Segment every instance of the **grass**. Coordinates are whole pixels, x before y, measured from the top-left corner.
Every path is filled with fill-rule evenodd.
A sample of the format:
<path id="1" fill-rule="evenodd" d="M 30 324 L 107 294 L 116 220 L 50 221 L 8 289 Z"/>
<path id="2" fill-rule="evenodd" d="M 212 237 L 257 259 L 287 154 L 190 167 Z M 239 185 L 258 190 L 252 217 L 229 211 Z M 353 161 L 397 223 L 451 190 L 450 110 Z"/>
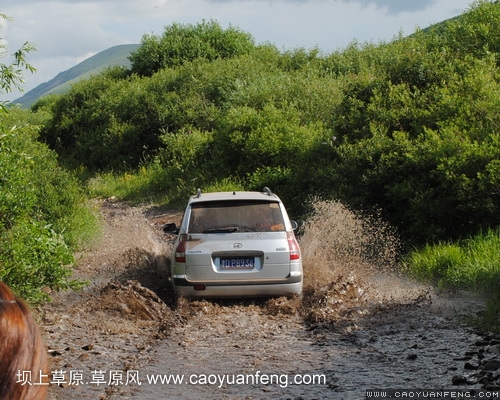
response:
<path id="1" fill-rule="evenodd" d="M 415 250 L 408 255 L 407 266 L 411 274 L 418 278 L 436 283 L 439 287 L 447 289 L 468 288 L 490 293 L 497 292 L 500 285 L 500 227 L 495 230 L 490 230 L 481 233 L 472 238 L 457 242 L 439 243 L 435 245 L 428 245 L 420 250 Z"/>
<path id="2" fill-rule="evenodd" d="M 152 166 L 148 167 L 141 167 L 134 173 L 127 172 L 119 173 L 112 172 L 102 173 L 87 179 L 87 188 L 90 197 L 99 198 L 105 198 L 114 197 L 131 202 L 136 204 L 145 202 L 150 203 L 155 203 L 168 202 L 168 197 L 169 189 L 165 179 L 162 176 L 162 171 Z M 82 176 L 86 173 L 83 171 Z"/>
<path id="3" fill-rule="evenodd" d="M 186 180 L 170 177 L 161 166 L 155 163 L 151 163 L 146 166 L 142 166 L 134 172 L 113 173 L 115 172 L 102 173 L 92 177 L 85 177 L 86 171 L 80 171 L 81 179 L 87 182 L 87 189 L 91 198 L 104 198 L 115 197 L 133 204 L 168 204 L 172 206 L 184 207 L 189 196 L 196 193 L 197 188 L 201 187 L 204 192 L 246 190 L 239 180 L 235 178 L 227 178 L 206 184 L 197 180 Z"/>
<path id="4" fill-rule="evenodd" d="M 487 305 L 481 325 L 499 329 L 500 301 L 500 228 L 490 229 L 471 238 L 457 242 L 442 242 L 435 245 L 428 245 L 421 249 L 412 251 L 408 256 L 405 263 L 410 275 L 422 280 L 430 282 L 444 289 L 461 289 L 474 290 L 485 296 L 487 300 Z"/>

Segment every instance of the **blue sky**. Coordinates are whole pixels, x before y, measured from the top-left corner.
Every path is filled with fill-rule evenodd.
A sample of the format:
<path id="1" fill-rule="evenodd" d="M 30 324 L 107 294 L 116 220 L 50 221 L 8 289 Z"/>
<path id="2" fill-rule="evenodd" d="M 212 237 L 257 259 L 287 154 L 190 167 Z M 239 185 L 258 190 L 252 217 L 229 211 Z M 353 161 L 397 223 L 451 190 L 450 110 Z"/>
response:
<path id="1" fill-rule="evenodd" d="M 1 0 L 0 12 L 12 17 L 13 21 L 1 22 L 0 38 L 7 44 L 9 55 L 27 41 L 33 42 L 38 51 L 29 55 L 28 61 L 38 70 L 35 74 L 26 74 L 24 87 L 25 92 L 50 79 L 96 53 L 118 44 L 139 43 L 144 34 L 161 34 L 165 27 L 173 23 L 195 24 L 203 20 L 215 19 L 224 27 L 231 25 L 251 34 L 257 43 L 269 42 L 281 49 L 308 48 L 318 47 L 325 53 L 343 49 L 352 41 L 371 42 L 390 41 L 401 32 L 406 35 L 414 32 L 416 28 L 422 28 L 461 14 L 472 5 L 472 0 L 93 0 Z M 15 100 L 21 93 L 0 94 L 0 100 Z M 6 64 L 9 58 L 1 58 L 0 62 Z"/>

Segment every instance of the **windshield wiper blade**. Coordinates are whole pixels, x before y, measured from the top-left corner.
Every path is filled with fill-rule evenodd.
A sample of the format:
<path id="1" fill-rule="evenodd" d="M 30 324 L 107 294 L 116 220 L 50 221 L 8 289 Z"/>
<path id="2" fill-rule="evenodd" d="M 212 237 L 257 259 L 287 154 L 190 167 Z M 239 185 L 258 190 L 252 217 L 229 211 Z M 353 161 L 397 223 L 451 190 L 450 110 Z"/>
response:
<path id="1" fill-rule="evenodd" d="M 208 229 L 203 231 L 203 233 L 231 233 L 236 232 L 238 231 L 238 227 L 224 227 L 222 228 L 214 228 Z"/>

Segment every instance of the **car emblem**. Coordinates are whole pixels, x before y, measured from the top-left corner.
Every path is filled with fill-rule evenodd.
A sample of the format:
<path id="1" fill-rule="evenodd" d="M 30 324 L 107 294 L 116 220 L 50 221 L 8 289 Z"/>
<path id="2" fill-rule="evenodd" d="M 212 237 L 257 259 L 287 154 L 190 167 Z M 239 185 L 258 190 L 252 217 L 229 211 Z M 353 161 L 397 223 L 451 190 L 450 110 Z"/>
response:
<path id="1" fill-rule="evenodd" d="M 241 243 L 234 243 L 233 242 L 232 247 L 237 249 L 242 247 L 244 245 Z"/>

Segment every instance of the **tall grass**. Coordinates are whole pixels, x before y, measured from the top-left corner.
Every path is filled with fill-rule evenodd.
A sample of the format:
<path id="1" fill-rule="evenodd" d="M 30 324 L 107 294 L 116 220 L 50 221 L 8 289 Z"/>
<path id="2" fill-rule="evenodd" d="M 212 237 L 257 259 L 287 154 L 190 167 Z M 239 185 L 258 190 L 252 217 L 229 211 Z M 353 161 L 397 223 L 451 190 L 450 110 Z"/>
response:
<path id="1" fill-rule="evenodd" d="M 443 242 L 436 245 L 427 245 L 421 249 L 412 251 L 408 256 L 405 263 L 408 271 L 414 277 L 431 282 L 444 289 L 465 289 L 477 291 L 487 297 L 487 309 L 483 323 L 489 326 L 500 326 L 500 226 L 496 229 L 490 229 L 469 239 L 453 242 Z"/>
<path id="2" fill-rule="evenodd" d="M 164 170 L 159 164 L 152 162 L 145 166 L 141 166 L 137 171 L 117 173 L 111 172 L 101 173 L 87 179 L 84 178 L 86 171 L 80 171 L 80 175 L 85 180 L 88 193 L 91 198 L 104 198 L 115 197 L 133 204 L 168 204 L 173 207 L 183 207 L 189 196 L 196 193 L 197 188 L 201 188 L 205 192 L 245 190 L 244 186 L 239 179 L 230 177 L 204 184 L 196 179 L 185 180 L 177 179 L 172 180 L 168 175 L 168 171 Z"/>
<path id="3" fill-rule="evenodd" d="M 413 276 L 435 283 L 441 288 L 450 289 L 459 289 L 463 288 L 479 290 L 485 293 L 495 293 L 499 291 L 500 285 L 500 227 L 495 230 L 491 229 L 481 233 L 472 238 L 456 242 L 443 242 L 436 245 L 427 245 L 420 250 L 415 250 L 410 253 L 406 262 L 408 269 Z"/>
<path id="4" fill-rule="evenodd" d="M 79 175 L 83 181 L 86 181 L 86 186 L 88 194 L 91 198 L 104 198 L 115 197 L 133 204 L 148 203 L 169 203 L 169 194 L 172 190 L 172 184 L 166 179 L 164 171 L 155 163 L 151 163 L 146 166 L 142 166 L 135 171 L 115 172 L 103 172 L 90 177 L 86 176 L 89 172 L 84 169 L 79 171 Z"/>

